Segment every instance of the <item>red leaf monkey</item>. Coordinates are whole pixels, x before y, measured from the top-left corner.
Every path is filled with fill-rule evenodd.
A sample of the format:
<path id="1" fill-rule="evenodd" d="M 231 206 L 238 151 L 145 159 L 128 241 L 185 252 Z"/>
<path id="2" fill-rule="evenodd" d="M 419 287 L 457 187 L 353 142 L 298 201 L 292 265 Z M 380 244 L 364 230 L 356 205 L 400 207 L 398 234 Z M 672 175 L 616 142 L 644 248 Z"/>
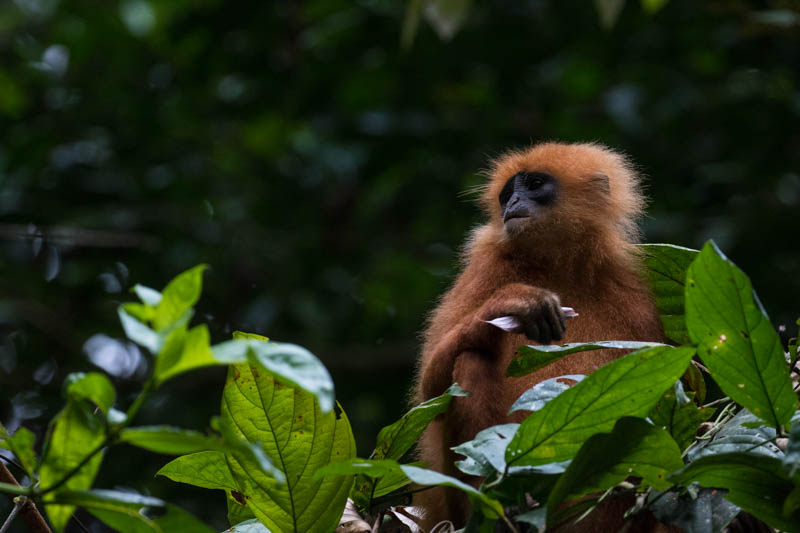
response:
<path id="1" fill-rule="evenodd" d="M 473 393 L 469 398 L 455 398 L 447 414 L 433 422 L 423 435 L 419 448 L 421 459 L 443 473 L 465 478 L 452 464 L 457 457 L 449 448 L 473 438 L 480 429 L 523 418 L 506 414 L 512 404 L 526 390 L 542 380 L 566 374 L 586 374 L 622 355 L 618 350 L 592 351 L 573 354 L 523 378 L 508 378 L 503 374 L 519 345 L 536 343 L 618 340 L 662 341 L 665 337 L 634 246 L 638 236 L 636 221 L 645 204 L 637 176 L 625 157 L 599 144 L 543 143 L 524 151 L 511 152 L 494 162 L 480 201 L 490 220 L 474 230 L 465 247 L 463 271 L 431 315 L 418 368 L 415 397 L 418 403 L 440 394 L 454 381 Z M 468 501 L 459 492 L 439 488 L 421 492 L 415 503 L 425 508 L 428 527 L 447 519 L 461 526 L 469 514 Z M 506 333 L 484 321 L 503 316 L 515 316 L 521 324 L 519 333 Z M 573 307 L 579 316 L 566 322 L 561 306 Z"/>

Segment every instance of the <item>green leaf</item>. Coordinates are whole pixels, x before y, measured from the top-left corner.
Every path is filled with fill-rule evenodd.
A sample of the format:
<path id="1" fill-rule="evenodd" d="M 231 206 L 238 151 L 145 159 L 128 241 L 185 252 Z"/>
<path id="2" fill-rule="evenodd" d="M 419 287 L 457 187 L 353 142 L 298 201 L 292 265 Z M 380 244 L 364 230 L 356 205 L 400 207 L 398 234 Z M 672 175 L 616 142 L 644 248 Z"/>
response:
<path id="1" fill-rule="evenodd" d="M 135 284 L 132 290 L 146 306 L 153 308 L 158 306 L 162 299 L 162 294 L 158 291 L 149 287 L 139 284 Z"/>
<path id="2" fill-rule="evenodd" d="M 682 471 L 670 477 L 671 482 L 687 485 L 695 481 L 708 488 L 727 489 L 726 499 L 762 520 L 771 526 L 789 532 L 800 532 L 800 510 L 795 509 L 791 515 L 785 516 L 783 512 L 784 501 L 800 481 L 796 476 L 792 478 L 784 471 L 780 459 L 763 455 L 747 453 L 729 453 L 705 456 L 692 463 Z"/>
<path id="3" fill-rule="evenodd" d="M 693 342 L 698 345 L 698 353 L 714 379 L 726 395 L 773 426 L 784 425 L 790 420 L 798 404 L 797 396 L 793 390 L 788 366 L 777 334 L 771 325 L 752 288 L 749 278 L 731 262 L 709 241 L 688 269 L 686 291 L 686 314 L 688 330 Z"/>
<path id="4" fill-rule="evenodd" d="M 215 450 L 225 451 L 229 447 L 220 437 L 209 436 L 199 432 L 168 426 L 141 426 L 122 430 L 119 441 L 158 453 L 173 455 L 189 454 L 202 451 Z"/>
<path id="5" fill-rule="evenodd" d="M 166 477 L 174 481 L 209 489 L 232 490 L 238 490 L 238 486 L 235 482 L 227 465 L 225 454 L 221 451 L 203 451 L 181 456 L 166 464 L 155 474 Z"/>
<path id="6" fill-rule="evenodd" d="M 506 469 L 505 450 L 521 424 L 510 423 L 490 427 L 479 431 L 473 440 L 463 443 L 453 448 L 454 452 L 465 456 L 466 458 L 455 463 L 458 468 L 466 474 L 487 477 L 496 473 L 503 473 Z"/>
<path id="7" fill-rule="evenodd" d="M 506 450 L 506 460 L 509 465 L 537 465 L 561 461 L 572 458 L 586 439 L 597 433 L 611 430 L 618 419 L 624 416 L 646 416 L 666 389 L 672 385 L 684 372 L 694 352 L 690 347 L 673 348 L 661 346 L 642 350 L 625 356 L 595 371 L 578 384 L 565 391 L 525 419 Z"/>
<path id="8" fill-rule="evenodd" d="M 104 425 L 100 417 L 93 414 L 94 408 L 85 402 L 69 399 L 64 409 L 52 420 L 40 470 L 40 486 L 45 489 L 50 487 L 61 481 L 72 469 L 77 467 L 88 454 L 104 442 Z M 91 487 L 102 459 L 103 451 L 93 456 L 77 473 L 73 475 L 62 485 L 62 489 L 83 490 Z M 54 493 L 48 493 L 43 498 L 46 503 L 46 511 L 55 530 L 62 531 L 74 510 L 73 505 L 48 505 L 53 501 Z"/>
<path id="9" fill-rule="evenodd" d="M 517 411 L 524 410 L 533 411 L 541 409 L 545 404 L 569 388 L 576 383 L 582 381 L 585 375 L 566 375 L 545 380 L 535 385 L 523 393 L 515 402 L 509 410 L 509 414 Z"/>
<path id="10" fill-rule="evenodd" d="M 447 410 L 454 396 L 469 396 L 468 392 L 454 384 L 444 393 L 421 404 L 411 409 L 397 421 L 381 429 L 377 437 L 376 447 L 370 458 L 375 459 L 399 459 L 412 447 L 429 423 L 437 416 Z M 363 509 L 368 509 L 376 488 L 376 482 L 363 476 L 359 476 L 355 481 L 351 493 L 351 497 L 356 505 Z"/>
<path id="11" fill-rule="evenodd" d="M 351 459 L 326 466 L 318 471 L 314 477 L 319 478 L 329 478 L 339 476 L 348 476 L 358 474 L 376 478 L 396 474 L 399 469 L 411 482 L 426 486 L 445 486 L 458 489 L 466 493 L 474 508 L 479 509 L 481 513 L 490 518 L 498 518 L 503 516 L 503 509 L 501 504 L 496 500 L 455 478 L 430 470 L 411 465 L 400 465 L 394 460 L 387 459 L 375 460 L 368 460 L 356 458 Z"/>
<path id="12" fill-rule="evenodd" d="M 695 497 L 687 491 L 680 494 L 673 492 L 662 493 L 655 490 L 649 494 L 647 507 L 659 521 L 666 525 L 676 526 L 687 533 L 719 533 L 725 530 L 726 526 L 741 512 L 739 507 L 727 501 L 724 497 L 725 491 L 701 488 Z"/>
<path id="13" fill-rule="evenodd" d="M 67 396 L 75 400 L 87 400 L 93 403 L 103 411 L 106 415 L 114 403 L 116 398 L 116 392 L 113 386 L 106 376 L 99 373 L 94 372 L 90 373 L 72 373 L 67 376 L 64 383 Z"/>
<path id="14" fill-rule="evenodd" d="M 330 412 L 334 405 L 334 389 L 333 382 L 326 368 L 313 354 L 303 347 L 294 344 L 262 341 L 258 340 L 234 341 L 235 342 L 245 342 L 250 349 L 251 361 L 274 375 L 285 384 L 302 389 L 315 396 L 323 413 Z"/>
<path id="15" fill-rule="evenodd" d="M 157 306 L 153 320 L 153 326 L 156 331 L 163 331 L 177 321 L 192 308 L 199 298 L 202 290 L 202 275 L 208 266 L 203 264 L 192 268 L 180 274 L 167 284 L 162 294 L 161 300 Z"/>
<path id="16" fill-rule="evenodd" d="M 513 377 L 521 377 L 537 370 L 567 355 L 580 352 L 599 349 L 619 349 L 636 350 L 649 347 L 666 345 L 660 343 L 629 341 L 605 341 L 582 343 L 570 343 L 562 345 L 541 345 L 521 346 L 518 350 L 517 355 L 511 361 L 505 375 Z"/>
<path id="17" fill-rule="evenodd" d="M 175 328 L 169 333 L 159 354 L 155 361 L 154 376 L 158 385 L 175 376 L 200 367 L 229 363 L 227 361 L 223 362 L 214 357 L 209 344 L 209 333 L 206 324 L 201 324 L 187 331 L 184 327 Z M 243 361 L 244 357 L 239 361 Z"/>
<path id="18" fill-rule="evenodd" d="M 163 339 L 158 333 L 136 318 L 129 312 L 132 304 L 123 304 L 118 307 L 118 314 L 121 324 L 126 335 L 130 340 L 148 349 L 152 353 L 157 355 L 163 343 Z"/>
<path id="19" fill-rule="evenodd" d="M 644 484 L 659 489 L 665 489 L 672 485 L 666 481 L 669 474 L 684 467 L 680 450 L 668 433 L 639 418 L 624 417 L 617 421 L 611 433 L 603 433 L 594 435 L 585 442 L 551 492 L 547 504 L 547 515 L 552 521 L 561 505 L 566 499 L 573 499 L 594 492 L 602 492 L 631 476 L 641 477 Z"/>
<path id="20" fill-rule="evenodd" d="M 32 476 L 36 468 L 36 458 L 34 450 L 35 435 L 30 431 L 24 427 L 20 426 L 13 435 L 9 434 L 4 426 L 0 423 L 0 447 L 12 451 L 23 468 L 28 475 Z"/>
<path id="21" fill-rule="evenodd" d="M 699 252 L 695 250 L 667 244 L 644 244 L 637 247 L 643 251 L 644 262 L 648 270 L 647 275 L 666 336 L 671 340 L 679 344 L 686 344 L 690 342 L 685 322 L 685 283 L 687 269 Z"/>
<path id="22" fill-rule="evenodd" d="M 681 450 L 686 449 L 695 439 L 698 426 L 712 417 L 716 409 L 710 408 L 698 408 L 694 402 L 684 391 L 680 381 L 676 381 L 674 387 L 666 391 L 649 414 L 649 418 L 657 426 L 669 432 Z"/>
<path id="23" fill-rule="evenodd" d="M 252 442 L 260 442 L 266 454 L 285 474 L 288 484 L 279 485 L 253 465 L 251 460 L 236 453 L 225 454 L 229 468 L 249 508 L 273 532 L 329 531 L 335 529 L 353 480 L 347 477 L 324 480 L 314 479 L 313 473 L 325 465 L 345 460 L 355 455 L 355 444 L 349 422 L 345 414 L 340 410 L 324 413 L 312 395 L 302 390 L 289 387 L 275 380 L 273 376 L 256 364 L 231 366 L 223 393 L 220 424 L 223 430 Z M 270 345 L 261 341 L 238 341 Z"/>
<path id="24" fill-rule="evenodd" d="M 227 513 L 227 517 L 229 524 L 238 524 L 255 518 L 254 514 L 247 505 L 245 496 L 237 490 L 227 490 L 226 493 Z"/>
<path id="25" fill-rule="evenodd" d="M 183 533 L 209 533 L 214 531 L 180 508 L 167 504 L 160 499 L 138 495 L 134 493 L 108 490 L 94 490 L 90 491 L 65 491 L 57 493 L 57 501 L 71 506 L 81 506 L 99 519 L 116 530 L 128 533 L 169 533 L 179 531 Z"/>

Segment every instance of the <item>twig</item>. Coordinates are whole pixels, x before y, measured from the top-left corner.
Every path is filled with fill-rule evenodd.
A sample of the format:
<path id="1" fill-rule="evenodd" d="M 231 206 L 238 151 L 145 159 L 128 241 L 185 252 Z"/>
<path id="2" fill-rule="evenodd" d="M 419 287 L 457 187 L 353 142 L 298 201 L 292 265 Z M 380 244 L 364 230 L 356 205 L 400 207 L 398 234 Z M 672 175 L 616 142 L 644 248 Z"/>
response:
<path id="1" fill-rule="evenodd" d="M 5 533 L 7 532 L 16 516 L 25 503 L 26 499 L 22 497 L 15 497 L 14 500 L 15 504 L 9 515 L 6 520 L 0 528 L 0 533 Z"/>
<path id="2" fill-rule="evenodd" d="M 24 502 L 21 509 L 23 519 L 32 533 L 53 533 L 44 518 L 40 513 L 33 500 L 24 497 Z M 12 484 L 19 485 L 18 481 L 2 462 L 0 462 L 0 481 Z M 23 500 L 22 497 L 15 498 L 15 503 Z"/>

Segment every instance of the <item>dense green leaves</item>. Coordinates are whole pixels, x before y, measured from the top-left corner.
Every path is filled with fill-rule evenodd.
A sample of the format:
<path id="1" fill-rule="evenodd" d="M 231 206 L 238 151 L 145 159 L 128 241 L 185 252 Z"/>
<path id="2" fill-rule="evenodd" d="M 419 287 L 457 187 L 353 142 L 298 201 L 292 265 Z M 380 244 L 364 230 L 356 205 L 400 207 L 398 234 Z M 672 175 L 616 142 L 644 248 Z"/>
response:
<path id="1" fill-rule="evenodd" d="M 752 288 L 749 278 L 723 255 L 710 241 L 690 266 L 687 274 L 686 297 L 686 322 L 692 341 L 698 345 L 698 353 L 720 387 L 728 396 L 773 426 L 784 425 L 789 421 L 797 407 L 798 399 L 792 388 L 788 369 L 778 335 L 771 325 Z"/>
<path id="2" fill-rule="evenodd" d="M 548 521 L 555 521 L 556 512 L 564 500 L 576 498 L 592 492 L 602 492 L 631 476 L 641 477 L 643 484 L 660 489 L 668 488 L 671 484 L 666 480 L 669 474 L 680 469 L 683 465 L 679 448 L 667 432 L 637 418 L 624 417 L 617 421 L 611 433 L 603 433 L 592 436 L 582 446 L 551 492 L 547 504 Z"/>
<path id="3" fill-rule="evenodd" d="M 253 465 L 251 460 L 237 453 L 225 454 L 232 475 L 251 511 L 273 532 L 304 532 L 327 531 L 335 527 L 352 484 L 352 477 L 339 477 L 321 480 L 313 479 L 313 473 L 325 465 L 345 460 L 355 455 L 355 444 L 347 417 L 342 411 L 323 412 L 312 395 L 303 390 L 288 387 L 277 381 L 258 364 L 231 366 L 223 395 L 221 414 L 221 423 L 223 430 L 252 442 L 260 442 L 267 455 L 285 474 L 287 483 L 279 484 Z"/>
<path id="4" fill-rule="evenodd" d="M 506 468 L 505 450 L 514 435 L 519 428 L 519 424 L 509 423 L 489 427 L 478 432 L 474 439 L 453 447 L 453 451 L 466 457 L 465 459 L 456 462 L 456 466 L 463 472 L 470 475 L 488 477 L 495 473 L 505 472 Z"/>
<path id="5" fill-rule="evenodd" d="M 680 381 L 676 381 L 673 388 L 667 390 L 649 414 L 650 421 L 669 432 L 682 451 L 694 441 L 698 425 L 708 420 L 715 412 L 714 408 L 702 408 L 697 406 L 691 397 L 686 394 Z"/>
<path id="6" fill-rule="evenodd" d="M 454 384 L 443 394 L 414 407 L 405 414 L 397 421 L 381 429 L 378 435 L 375 449 L 369 459 L 392 459 L 399 460 L 416 442 L 424 430 L 435 417 L 447 410 L 454 396 L 466 396 L 470 394 Z M 377 484 L 375 480 L 366 476 L 358 476 L 355 481 L 351 496 L 356 504 L 364 509 L 368 507 L 377 490 Z M 383 486 L 382 493 L 386 493 L 388 487 L 402 486 L 398 479 Z"/>
<path id="7" fill-rule="evenodd" d="M 354 458 L 349 460 L 330 465 L 322 469 L 317 473 L 317 477 L 324 477 L 345 476 L 357 474 L 378 478 L 396 473 L 400 471 L 412 482 L 426 486 L 444 486 L 458 489 L 466 493 L 472 504 L 485 515 L 491 518 L 498 518 L 503 516 L 502 505 L 496 500 L 477 490 L 473 487 L 455 478 L 430 470 L 411 465 L 400 465 L 396 461 L 387 459 L 375 460 L 366 460 Z"/>
<path id="8" fill-rule="evenodd" d="M 596 433 L 611 430 L 618 419 L 624 416 L 645 416 L 667 388 L 671 386 L 684 372 L 694 352 L 693 348 L 654 347 L 630 354 L 597 370 L 579 383 L 561 394 L 525 419 L 506 450 L 506 461 L 511 465 L 536 465 L 571 459 L 585 440 Z"/>
<path id="9" fill-rule="evenodd" d="M 689 336 L 686 329 L 684 308 L 686 271 L 698 254 L 697 250 L 666 244 L 647 244 L 638 246 L 643 253 L 644 262 L 647 267 L 647 274 L 660 317 L 666 336 L 673 341 L 680 344 L 685 344 L 689 342 Z"/>
<path id="10" fill-rule="evenodd" d="M 784 514 L 784 503 L 800 482 L 797 475 L 790 477 L 782 467 L 780 459 L 766 456 L 746 453 L 726 453 L 706 456 L 693 462 L 681 472 L 669 478 L 672 482 L 684 484 L 699 482 L 703 487 L 727 489 L 726 499 L 764 521 L 771 526 L 789 532 L 800 532 L 800 508 L 790 509 L 788 513 Z"/>
<path id="11" fill-rule="evenodd" d="M 637 350 L 643 348 L 655 346 L 664 346 L 660 343 L 631 341 L 615 341 L 611 340 L 585 343 L 571 343 L 563 345 L 539 345 L 523 346 L 518 349 L 518 354 L 511 361 L 507 370 L 507 375 L 513 377 L 523 376 L 541 368 L 569 354 L 598 349 L 618 349 Z"/>
<path id="12" fill-rule="evenodd" d="M 212 529 L 202 523 L 188 513 L 159 499 L 127 492 L 104 490 L 94 490 L 90 491 L 65 491 L 58 494 L 57 502 L 82 507 L 116 530 L 128 533 L 169 533 L 178 531 L 188 533 L 213 533 Z"/>

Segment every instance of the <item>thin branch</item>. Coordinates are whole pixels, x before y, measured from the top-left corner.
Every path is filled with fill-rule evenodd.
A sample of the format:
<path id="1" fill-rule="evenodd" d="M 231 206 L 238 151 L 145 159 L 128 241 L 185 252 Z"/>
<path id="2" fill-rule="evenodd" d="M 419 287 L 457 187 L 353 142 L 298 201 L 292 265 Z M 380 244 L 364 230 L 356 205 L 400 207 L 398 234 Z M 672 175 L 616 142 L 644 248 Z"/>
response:
<path id="1" fill-rule="evenodd" d="M 21 510 L 23 519 L 32 533 L 52 533 L 52 531 L 32 500 L 28 498 L 24 498 L 24 503 Z M 19 485 L 18 481 L 2 462 L 0 462 L 0 481 L 11 484 Z M 15 501 L 15 503 L 23 499 L 19 496 Z"/>

